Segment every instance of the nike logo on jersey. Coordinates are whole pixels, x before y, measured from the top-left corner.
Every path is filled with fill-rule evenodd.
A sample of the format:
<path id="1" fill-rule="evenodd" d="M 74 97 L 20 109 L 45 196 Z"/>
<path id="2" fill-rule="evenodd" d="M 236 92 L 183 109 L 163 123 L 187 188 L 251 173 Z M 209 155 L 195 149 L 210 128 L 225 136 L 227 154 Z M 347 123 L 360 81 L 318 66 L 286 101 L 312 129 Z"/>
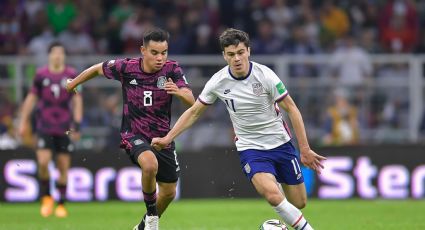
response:
<path id="1" fill-rule="evenodd" d="M 137 81 L 135 80 L 137 79 L 132 79 L 134 80 L 130 81 L 130 84 L 134 85 L 138 85 Z"/>
<path id="2" fill-rule="evenodd" d="M 224 92 L 224 94 L 226 94 L 230 93 L 230 89 L 226 89 Z"/>

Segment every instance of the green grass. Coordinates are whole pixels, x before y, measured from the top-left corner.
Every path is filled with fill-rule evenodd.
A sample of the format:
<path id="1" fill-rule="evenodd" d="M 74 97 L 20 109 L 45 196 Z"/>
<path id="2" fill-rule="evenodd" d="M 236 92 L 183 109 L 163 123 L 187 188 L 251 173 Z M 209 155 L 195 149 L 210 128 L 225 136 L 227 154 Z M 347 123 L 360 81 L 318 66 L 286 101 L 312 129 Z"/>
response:
<path id="1" fill-rule="evenodd" d="M 421 222 L 425 217 L 425 200 L 345 200 L 341 201 L 335 200 L 310 200 L 307 207 L 302 211 L 316 230 L 334 230 L 396 229 L 425 229 L 425 222 Z M 12 204 L 8 203 L 0 203 L 0 229 L 15 230 L 38 230 L 69 229 L 112 230 L 131 229 L 138 221 L 145 209 L 143 203 L 105 202 L 95 202 L 91 203 L 67 203 L 70 215 L 67 219 L 60 219 L 53 217 L 43 218 L 38 215 L 39 203 Z M 173 203 L 161 219 L 160 230 L 243 230 L 256 229 L 266 219 L 278 218 L 273 210 L 265 201 L 257 199 L 201 199 L 197 200 L 181 200 Z"/>

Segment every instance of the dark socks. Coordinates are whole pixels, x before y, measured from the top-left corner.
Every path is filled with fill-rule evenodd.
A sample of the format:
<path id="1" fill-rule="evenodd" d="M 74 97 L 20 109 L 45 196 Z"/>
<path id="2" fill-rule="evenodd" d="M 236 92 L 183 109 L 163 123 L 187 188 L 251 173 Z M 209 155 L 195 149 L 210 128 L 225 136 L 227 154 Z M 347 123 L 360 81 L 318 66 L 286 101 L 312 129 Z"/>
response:
<path id="1" fill-rule="evenodd" d="M 151 192 L 153 193 L 147 193 L 143 192 L 144 200 L 144 201 L 146 205 L 147 211 L 147 215 L 150 216 L 157 216 L 158 214 L 156 206 L 156 202 L 157 198 L 156 191 Z"/>
<path id="2" fill-rule="evenodd" d="M 66 188 L 67 188 L 66 184 L 57 184 L 56 186 L 58 190 L 60 195 L 60 200 L 59 198 L 58 204 L 64 204 L 66 199 Z"/>
<path id="3" fill-rule="evenodd" d="M 46 196 L 50 196 L 51 195 L 50 192 L 50 183 L 49 179 L 39 179 L 40 189 L 40 197 Z"/>

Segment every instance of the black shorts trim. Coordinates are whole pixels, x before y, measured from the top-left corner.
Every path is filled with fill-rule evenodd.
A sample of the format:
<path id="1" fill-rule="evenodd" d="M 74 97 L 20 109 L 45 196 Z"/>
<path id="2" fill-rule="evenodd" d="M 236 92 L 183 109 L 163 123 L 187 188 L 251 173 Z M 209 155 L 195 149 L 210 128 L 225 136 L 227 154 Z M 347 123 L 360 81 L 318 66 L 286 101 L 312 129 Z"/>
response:
<path id="1" fill-rule="evenodd" d="M 75 147 L 68 136 L 66 135 L 52 135 L 40 133 L 38 133 L 37 136 L 37 148 L 40 149 L 47 149 L 51 150 L 53 154 L 63 153 L 66 154 L 71 154 L 75 151 Z"/>

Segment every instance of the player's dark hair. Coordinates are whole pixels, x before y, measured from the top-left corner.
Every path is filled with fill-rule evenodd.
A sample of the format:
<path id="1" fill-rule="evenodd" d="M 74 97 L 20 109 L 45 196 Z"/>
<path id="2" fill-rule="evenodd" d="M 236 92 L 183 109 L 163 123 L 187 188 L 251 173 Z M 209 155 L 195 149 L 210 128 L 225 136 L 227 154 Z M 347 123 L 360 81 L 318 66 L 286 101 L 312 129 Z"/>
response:
<path id="1" fill-rule="evenodd" d="M 248 49 L 250 46 L 250 41 L 249 36 L 246 32 L 232 28 L 228 28 L 220 35 L 219 40 L 219 41 L 222 51 L 227 47 L 231 45 L 235 45 L 236 47 L 239 43 L 243 42 Z"/>
<path id="2" fill-rule="evenodd" d="M 66 50 L 64 46 L 61 42 L 57 41 L 53 41 L 48 47 L 48 53 L 50 53 L 54 47 L 62 47 L 65 51 L 66 54 Z"/>
<path id="3" fill-rule="evenodd" d="M 147 29 L 146 29 L 144 33 L 143 34 L 143 45 L 146 46 L 147 46 L 150 41 L 160 42 L 167 41 L 168 44 L 169 38 L 169 33 L 166 31 L 160 28 L 156 27 L 152 27 Z"/>

